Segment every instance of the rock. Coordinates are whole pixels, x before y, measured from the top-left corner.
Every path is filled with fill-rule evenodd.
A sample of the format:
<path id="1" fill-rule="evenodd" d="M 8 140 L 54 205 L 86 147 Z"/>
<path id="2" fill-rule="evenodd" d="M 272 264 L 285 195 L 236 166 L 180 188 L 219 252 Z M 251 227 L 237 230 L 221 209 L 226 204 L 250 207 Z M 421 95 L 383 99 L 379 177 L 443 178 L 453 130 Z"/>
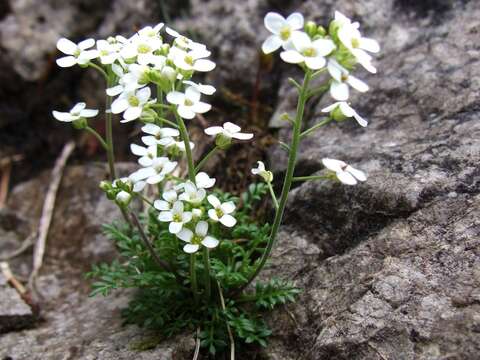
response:
<path id="1" fill-rule="evenodd" d="M 42 354 L 42 359 L 58 359 L 59 354 L 77 359 L 163 359 L 185 358 L 184 353 L 190 353 L 194 347 L 193 334 L 188 334 L 168 341 L 150 350 L 140 352 L 133 349 L 137 343 L 148 341 L 153 335 L 134 326 L 122 327 L 120 312 L 131 298 L 131 292 L 123 291 L 107 298 L 99 297 L 89 298 L 90 285 L 83 275 L 95 263 L 116 257 L 112 243 L 102 235 L 101 225 L 120 218 L 120 213 L 114 204 L 109 201 L 98 187 L 98 182 L 107 176 L 105 166 L 91 164 L 86 166 L 71 166 L 66 168 L 55 206 L 55 210 L 48 238 L 43 266 L 38 279 L 38 288 L 45 298 L 40 307 L 43 320 L 36 328 L 4 334 L 0 339 L 0 359 L 28 360 Z M 31 220 L 34 227 L 41 211 L 50 172 L 45 172 L 38 177 L 14 188 L 9 199 L 9 210 Z M 11 307 L 12 301 L 4 302 L 14 289 L 7 288 L 4 292 L 4 285 L 0 284 L 0 321 L 2 331 L 14 329 L 4 327 L 4 304 L 8 310 L 7 315 L 18 320 L 31 314 L 25 304 Z M 121 164 L 118 168 L 120 175 L 129 173 L 138 167 L 134 164 Z M 23 263 L 31 263 L 31 256 L 23 255 Z M 15 324 L 15 330 L 21 326 L 20 322 Z"/>
<path id="2" fill-rule="evenodd" d="M 2 334 L 14 330 L 19 330 L 30 327 L 34 324 L 35 318 L 30 307 L 24 302 L 16 290 L 9 286 L 4 276 L 0 272 L 0 334 Z"/>

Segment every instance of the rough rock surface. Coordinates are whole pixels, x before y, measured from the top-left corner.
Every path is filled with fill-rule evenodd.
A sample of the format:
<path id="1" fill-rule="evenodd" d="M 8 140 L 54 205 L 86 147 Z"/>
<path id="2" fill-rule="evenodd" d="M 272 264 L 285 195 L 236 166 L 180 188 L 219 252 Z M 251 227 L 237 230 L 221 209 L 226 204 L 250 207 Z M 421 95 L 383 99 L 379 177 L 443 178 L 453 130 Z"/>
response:
<path id="1" fill-rule="evenodd" d="M 249 100 L 260 78 L 260 97 L 273 107 L 274 121 L 282 111 L 293 112 L 296 98 L 287 85 L 286 77 L 300 74 L 274 57 L 268 65 L 260 63 L 258 49 L 266 33 L 262 26 L 263 14 L 272 9 L 286 13 L 298 9 L 314 20 L 325 22 L 336 8 L 361 22 L 364 33 L 381 41 L 382 52 L 378 59 L 378 76 L 360 73 L 373 90 L 365 95 L 352 97 L 353 106 L 371 122 L 366 130 L 351 122 L 330 125 L 304 142 L 299 159 L 298 175 L 310 175 L 322 170 L 321 159 L 326 156 L 345 160 L 369 173 L 369 181 L 352 189 L 337 184 L 311 183 L 300 185 L 292 195 L 271 268 L 263 276 L 274 274 L 293 279 L 305 289 L 298 304 L 277 311 L 270 318 L 274 333 L 270 347 L 260 353 L 262 358 L 275 360 L 306 359 L 476 359 L 480 350 L 479 186 L 480 84 L 480 2 L 472 0 L 413 1 L 409 0 L 345 0 L 305 1 L 249 0 L 243 1 L 191 0 L 187 15 L 177 20 L 176 27 L 194 34 L 213 48 L 218 67 L 210 76 L 216 86 L 232 88 Z M 99 223 L 116 216 L 100 198 L 78 190 L 78 178 L 100 178 L 99 170 L 72 168 L 74 177 L 67 176 L 64 187 L 76 198 L 62 200 L 52 232 L 50 254 L 40 282 L 51 290 L 58 308 L 48 309 L 45 322 L 38 329 L 8 334 L 0 339 L 0 357 L 31 359 L 30 348 L 53 359 L 60 348 L 72 358 L 156 358 L 174 353 L 177 348 L 169 343 L 145 353 L 131 353 L 127 344 L 143 334 L 135 328 L 122 329 L 119 325 L 118 308 L 125 304 L 127 295 L 106 299 L 86 299 L 87 289 L 81 274 L 91 262 L 112 256 L 108 242 L 98 234 Z M 112 17 L 99 16 L 97 23 L 77 21 L 51 28 L 67 36 L 105 34 L 157 19 L 148 10 L 149 2 L 114 1 Z M 22 81 L 23 68 L 34 62 L 42 74 L 47 63 L 35 63 L 30 55 L 11 44 L 0 53 L 0 64 L 15 56 L 23 58 L 14 71 L 1 74 Z M 279 179 L 285 165 L 285 154 L 274 147 L 270 153 L 270 162 Z M 0 119 L 25 120 L 29 112 L 0 106 Z M 65 6 L 76 20 L 87 17 L 79 4 L 94 6 L 98 2 L 80 1 Z M 312 125 L 320 115 L 320 109 L 331 101 L 326 97 L 308 109 L 308 122 Z M 27 218 L 34 217 L 35 206 L 26 201 L 14 209 Z M 39 194 L 46 180 L 37 180 L 17 188 Z M 58 89 L 68 75 L 55 75 L 46 89 Z M 0 19 L 0 35 L 11 22 L 8 16 Z M 54 41 L 50 41 L 41 54 L 54 53 Z M 183 339 L 177 343 L 191 350 L 191 340 Z M 9 9 L 18 15 L 24 0 Z M 182 359 L 192 357 L 181 349 L 175 358 Z M 288 139 L 289 131 L 286 127 L 278 135 L 283 140 Z M 218 106 L 228 106 L 229 102 L 221 98 Z M 107 12 L 99 2 L 97 10 Z M 59 246 L 67 242 L 73 247 Z"/>
<path id="2" fill-rule="evenodd" d="M 66 169 L 55 207 L 54 218 L 49 234 L 43 266 L 38 281 L 38 288 L 44 297 L 40 305 L 42 321 L 33 329 L 7 333 L 0 338 L 0 358 L 17 360 L 70 358 L 71 359 L 153 359 L 170 360 L 176 357 L 183 358 L 183 351 L 190 351 L 194 348 L 193 337 L 176 339 L 148 351 L 139 352 L 133 349 L 137 343 L 148 340 L 152 335 L 133 326 L 121 327 L 120 310 L 125 307 L 131 297 L 128 292 L 120 292 L 108 298 L 97 297 L 88 298 L 89 285 L 83 274 L 95 263 L 115 256 L 111 242 L 101 234 L 101 225 L 112 221 L 120 216 L 118 209 L 107 199 L 98 187 L 98 182 L 106 177 L 105 167 L 91 164 L 86 166 L 73 166 Z M 45 190 L 48 185 L 49 171 L 33 180 L 23 183 L 14 189 L 10 199 L 10 209 L 30 219 L 33 228 L 41 212 Z M 31 261 L 31 255 L 26 255 L 12 263 L 18 272 L 27 271 L 23 265 Z M 131 172 L 135 165 L 125 163 L 119 167 L 121 173 Z M 6 295 L 0 282 L 1 299 Z M 10 311 L 26 310 L 17 306 Z M 0 255 L 5 248 L 0 247 Z"/>
<path id="3" fill-rule="evenodd" d="M 1 273 L 0 275 L 0 334 L 2 334 L 14 330 L 19 330 L 31 326 L 34 321 L 34 316 L 30 308 L 22 299 L 16 290 L 10 287 L 5 278 Z"/>

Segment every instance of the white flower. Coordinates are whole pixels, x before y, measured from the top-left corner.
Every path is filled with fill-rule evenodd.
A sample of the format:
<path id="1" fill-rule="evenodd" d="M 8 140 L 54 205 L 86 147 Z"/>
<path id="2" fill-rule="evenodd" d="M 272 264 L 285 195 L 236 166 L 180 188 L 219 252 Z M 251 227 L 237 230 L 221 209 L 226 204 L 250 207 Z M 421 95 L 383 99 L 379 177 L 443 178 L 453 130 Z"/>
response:
<path id="1" fill-rule="evenodd" d="M 354 117 L 360 126 L 365 127 L 368 125 L 368 122 L 363 118 L 346 102 L 342 101 L 343 102 L 337 102 L 323 109 L 322 108 L 322 112 L 326 112 L 325 113 L 334 111 L 338 108 L 344 116 L 349 117 Z"/>
<path id="2" fill-rule="evenodd" d="M 57 65 L 61 67 L 70 67 L 76 64 L 85 65 L 91 60 L 98 57 L 98 50 L 87 50 L 95 45 L 95 39 L 87 39 L 78 43 L 78 45 L 69 40 L 65 38 L 60 38 L 57 42 L 57 48 L 67 56 L 60 58 L 56 60 Z"/>
<path id="3" fill-rule="evenodd" d="M 201 93 L 207 95 L 213 95 L 216 91 L 215 87 L 211 86 L 212 85 L 208 85 L 192 82 L 194 81 L 183 81 L 184 84 L 191 86 L 195 88 Z"/>
<path id="4" fill-rule="evenodd" d="M 135 91 L 131 91 L 123 92 L 118 98 L 113 101 L 111 108 L 112 113 L 117 114 L 124 112 L 123 117 L 125 118 L 120 122 L 128 122 L 136 119 L 140 117 L 143 110 L 144 105 L 146 105 L 151 95 L 151 91 L 149 87 L 146 87 Z"/>
<path id="5" fill-rule="evenodd" d="M 199 188 L 194 184 L 190 181 L 188 181 L 183 185 L 184 193 L 180 194 L 179 199 L 183 201 L 186 201 L 193 204 L 198 204 L 202 202 L 206 195 L 206 190 L 203 188 Z"/>
<path id="6" fill-rule="evenodd" d="M 205 48 L 197 48 L 189 51 L 185 51 L 177 47 L 171 47 L 169 54 L 169 58 L 171 58 L 176 67 L 186 71 L 191 71 L 208 72 L 214 69 L 216 65 L 212 61 L 205 58 L 210 56 L 211 53 Z"/>
<path id="7" fill-rule="evenodd" d="M 158 217 L 159 221 L 166 222 L 170 222 L 169 227 L 169 232 L 173 234 L 178 234 L 182 229 L 185 224 L 191 221 L 192 217 L 192 213 L 184 210 L 184 204 L 180 201 L 175 201 L 171 209 L 172 210 L 161 211 Z"/>
<path id="8" fill-rule="evenodd" d="M 266 13 L 264 20 L 264 26 L 274 35 L 271 35 L 266 39 L 262 45 L 262 51 L 266 54 L 274 52 L 282 46 L 286 49 L 290 44 L 292 35 L 302 29 L 304 25 L 304 17 L 298 12 L 293 13 L 285 19 L 284 17 L 277 13 L 273 12 Z"/>
<path id="9" fill-rule="evenodd" d="M 133 64 L 129 65 L 126 72 L 121 66 L 117 64 L 112 64 L 112 71 L 119 77 L 118 84 L 110 88 L 107 88 L 106 91 L 107 95 L 112 96 L 116 96 L 124 92 L 132 92 L 147 85 L 148 83 L 148 79 L 147 74 L 150 69 L 148 66 L 144 65 Z"/>
<path id="10" fill-rule="evenodd" d="M 200 172 L 196 175 L 195 180 L 196 186 L 200 189 L 202 188 L 207 189 L 212 187 L 215 185 L 216 179 L 214 178 L 210 178 L 208 174 L 204 172 Z"/>
<path id="11" fill-rule="evenodd" d="M 325 66 L 326 62 L 325 56 L 331 53 L 335 49 L 335 45 L 332 40 L 326 39 L 319 39 L 312 41 L 310 37 L 305 33 L 301 32 L 297 32 L 292 35 L 292 40 L 294 49 L 290 49 L 283 51 L 280 55 L 283 60 L 288 63 L 298 64 L 304 62 L 307 67 L 313 70 L 317 70 Z"/>
<path id="12" fill-rule="evenodd" d="M 135 144 L 131 144 L 130 147 L 133 154 L 139 156 L 138 163 L 143 167 L 147 167 L 152 166 L 152 165 L 154 161 L 157 157 L 157 147 L 156 145 L 152 145 L 147 147 L 143 147 Z"/>
<path id="13" fill-rule="evenodd" d="M 172 28 L 166 27 L 166 33 L 175 38 L 174 45 L 179 47 L 183 49 L 206 49 L 205 45 L 194 41 L 180 34 Z"/>
<path id="14" fill-rule="evenodd" d="M 141 37 L 150 37 L 155 38 L 159 36 L 159 33 L 164 26 L 164 23 L 160 23 L 158 24 L 152 28 L 152 26 L 147 26 L 139 30 L 138 33 Z"/>
<path id="15" fill-rule="evenodd" d="M 185 93 L 174 91 L 168 93 L 166 98 L 171 104 L 178 105 L 177 109 L 178 113 L 182 118 L 189 119 L 193 119 L 196 113 L 205 113 L 211 109 L 211 105 L 200 101 L 201 93 L 197 89 L 192 86 L 186 87 Z"/>
<path id="16" fill-rule="evenodd" d="M 125 46 L 121 49 L 120 54 L 125 60 L 130 60 L 136 58 L 136 62 L 141 65 L 149 64 L 154 62 L 156 55 L 153 53 L 162 46 L 162 41 L 159 37 L 142 36 L 136 33 Z"/>
<path id="17" fill-rule="evenodd" d="M 209 195 L 207 198 L 208 202 L 214 207 L 208 211 L 209 218 L 216 222 L 220 222 L 222 224 L 227 227 L 233 227 L 237 222 L 235 218 L 231 215 L 229 215 L 235 211 L 235 206 L 233 202 L 229 201 L 230 202 L 221 203 L 217 197 L 213 195 Z"/>
<path id="18" fill-rule="evenodd" d="M 163 200 L 155 200 L 154 203 L 154 207 L 158 210 L 163 211 L 167 211 L 171 209 L 174 203 L 178 200 L 178 196 L 176 191 L 174 190 L 170 190 L 163 192 L 162 195 Z"/>
<path id="19" fill-rule="evenodd" d="M 78 120 L 82 118 L 87 118 L 94 117 L 98 114 L 98 110 L 92 109 L 86 109 L 86 104 L 82 102 L 75 105 L 69 112 L 65 112 L 53 111 L 52 113 L 55 118 L 60 121 L 65 122 L 72 122 Z"/>
<path id="20" fill-rule="evenodd" d="M 361 92 L 366 92 L 369 88 L 367 84 L 355 77 L 350 74 L 347 69 L 341 66 L 336 60 L 330 59 L 327 67 L 329 72 L 333 79 L 330 88 L 330 92 L 332 97 L 336 100 L 340 101 L 344 101 L 348 100 L 349 96 L 349 85 L 355 89 Z"/>
<path id="21" fill-rule="evenodd" d="M 200 244 L 208 248 L 213 248 L 218 247 L 219 241 L 211 236 L 207 236 L 208 228 L 208 223 L 204 221 L 199 221 L 195 228 L 195 234 L 190 229 L 184 228 L 177 234 L 177 237 L 186 242 L 187 242 L 183 249 L 186 253 L 194 253 L 198 251 L 200 247 Z"/>
<path id="22" fill-rule="evenodd" d="M 271 171 L 267 171 L 263 162 L 261 161 L 257 161 L 257 168 L 252 168 L 251 171 L 253 175 L 258 175 L 262 177 L 266 182 L 272 182 L 273 180 L 273 175 Z"/>
<path id="23" fill-rule="evenodd" d="M 111 43 L 106 40 L 97 40 L 96 44 L 97 46 L 98 55 L 102 64 L 112 64 L 118 59 L 119 55 L 118 50 L 119 52 L 119 44 L 117 43 Z"/>
<path id="24" fill-rule="evenodd" d="M 141 138 L 144 143 L 149 146 L 154 145 L 158 145 L 165 146 L 170 144 L 175 141 L 173 137 L 177 137 L 180 135 L 178 130 L 173 128 L 165 127 L 161 127 L 154 124 L 146 124 L 141 128 L 143 132 L 150 135 L 144 136 Z"/>
<path id="25" fill-rule="evenodd" d="M 143 168 L 138 170 L 130 175 L 129 178 L 137 185 L 138 191 L 142 190 L 146 183 L 151 184 L 156 184 L 160 182 L 164 179 L 166 175 L 170 173 L 176 168 L 177 162 L 172 162 L 166 157 L 157 157 L 152 160 L 152 164 L 148 167 Z"/>
<path id="26" fill-rule="evenodd" d="M 364 172 L 354 168 L 342 161 L 328 158 L 324 158 L 322 161 L 323 165 L 329 170 L 335 172 L 337 178 L 341 182 L 347 185 L 356 185 L 360 181 L 362 182 L 368 180 Z"/>
<path id="27" fill-rule="evenodd" d="M 362 36 L 359 30 L 359 26 L 358 22 L 352 23 L 350 19 L 349 19 L 339 12 L 335 12 L 335 20 L 339 22 L 340 26 L 338 30 L 338 38 L 342 43 L 352 54 L 363 67 L 368 71 L 372 73 L 376 73 L 376 68 L 371 63 L 372 58 L 366 51 L 374 53 L 378 53 L 380 50 L 380 46 L 376 40 L 362 37 Z"/>
<path id="28" fill-rule="evenodd" d="M 253 138 L 253 134 L 249 133 L 241 133 L 241 128 L 238 126 L 230 122 L 223 123 L 223 127 L 217 126 L 209 127 L 204 130 L 207 135 L 215 136 L 221 134 L 228 138 L 233 138 L 241 140 L 248 140 Z"/>

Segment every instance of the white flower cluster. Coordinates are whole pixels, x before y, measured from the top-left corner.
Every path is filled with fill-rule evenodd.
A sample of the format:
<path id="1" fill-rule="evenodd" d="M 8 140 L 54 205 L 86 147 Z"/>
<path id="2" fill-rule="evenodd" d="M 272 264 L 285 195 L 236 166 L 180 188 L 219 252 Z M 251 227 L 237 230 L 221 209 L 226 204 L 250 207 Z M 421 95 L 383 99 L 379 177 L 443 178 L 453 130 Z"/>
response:
<path id="1" fill-rule="evenodd" d="M 376 73 L 376 69 L 372 64 L 372 57 L 368 54 L 380 52 L 380 47 L 377 41 L 363 37 L 359 30 L 360 26 L 358 22 L 353 22 L 337 10 L 334 20 L 330 23 L 328 34 L 325 29 L 312 24 L 304 24 L 304 17 L 299 13 L 294 13 L 285 18 L 279 14 L 271 12 L 266 15 L 264 21 L 266 28 L 273 34 L 264 41 L 262 49 L 267 54 L 282 48 L 280 56 L 286 63 L 299 64 L 309 69 L 317 71 L 326 68 L 331 77 L 330 86 L 330 94 L 337 102 L 321 110 L 338 120 L 353 117 L 363 128 L 368 124 L 348 103 L 351 88 L 363 93 L 369 90 L 368 85 L 361 80 L 353 76 L 349 71 L 358 63 L 371 73 Z M 305 28 L 307 32 L 301 31 Z"/>
<path id="2" fill-rule="evenodd" d="M 104 181 L 102 186 L 120 206 L 127 206 L 135 193 L 139 193 L 148 185 L 155 185 L 160 189 L 171 188 L 162 192 L 160 200 L 154 201 L 153 206 L 159 213 L 158 218 L 161 222 L 168 222 L 168 231 L 187 243 L 184 247 L 186 253 L 195 253 L 202 245 L 208 248 L 215 248 L 220 242 L 214 237 L 209 235 L 209 226 L 213 232 L 218 224 L 230 228 L 236 225 L 236 219 L 232 216 L 236 207 L 232 201 L 222 202 L 212 193 L 207 193 L 215 184 L 216 180 L 204 172 L 195 174 L 195 182 L 178 178 L 172 175 L 178 164 L 178 158 L 186 154 L 186 147 L 179 130 L 180 126 L 163 117 L 164 112 L 177 113 L 182 119 L 191 119 L 210 110 L 211 105 L 201 100 L 202 95 L 213 95 L 217 89 L 210 85 L 196 83 L 191 80 L 195 72 L 209 72 L 215 68 L 215 63 L 208 59 L 211 53 L 204 45 L 189 39 L 161 23 L 153 27 L 147 26 L 129 38 L 118 36 L 96 41 L 88 39 L 76 44 L 64 37 L 57 42 L 57 47 L 65 56 L 56 60 L 59 67 L 70 67 L 76 65 L 98 69 L 108 80 L 106 96 L 113 98 L 108 112 L 122 116 L 121 123 L 137 120 L 143 122 L 141 140 L 143 144 L 130 144 L 131 152 L 138 157 L 139 169 L 126 178 L 117 179 L 110 185 Z M 211 126 L 204 130 L 206 134 L 214 137 L 224 146 L 228 146 L 233 139 L 250 140 L 254 134 L 242 133 L 241 128 L 229 121 L 222 126 Z M 86 109 L 86 103 L 78 103 L 67 113 L 54 111 L 53 115 L 57 120 L 86 124 L 86 118 L 97 116 L 98 110 Z M 163 29 L 170 41 L 165 43 Z M 191 141 L 189 145 L 192 150 L 194 145 Z"/>
<path id="3" fill-rule="evenodd" d="M 272 12 L 267 13 L 264 19 L 265 26 L 272 34 L 264 42 L 262 46 L 263 53 L 268 54 L 282 48 L 280 56 L 284 62 L 301 65 L 306 71 L 313 71 L 320 72 L 326 69 L 330 76 L 330 94 L 336 102 L 324 108 L 322 112 L 329 113 L 332 119 L 339 121 L 349 118 L 354 118 L 360 126 L 366 127 L 368 122 L 357 113 L 348 103 L 351 88 L 363 93 L 370 89 L 366 83 L 352 75 L 351 72 L 358 63 L 369 72 L 376 73 L 376 69 L 372 64 L 372 57 L 368 53 L 378 53 L 381 49 L 376 40 L 363 37 L 359 29 L 361 24 L 352 21 L 341 13 L 336 10 L 334 20 L 329 24 L 328 31 L 322 27 L 310 22 L 305 24 L 303 16 L 299 13 L 293 13 L 285 19 L 282 15 Z M 338 180 L 347 185 L 355 185 L 359 181 L 366 181 L 366 176 L 362 171 L 355 169 L 343 161 L 325 158 L 323 162 L 324 166 L 335 175 Z M 271 181 L 271 172 L 267 171 L 263 163 L 258 161 L 258 168 L 252 169 L 252 173 L 260 176 L 267 182 Z"/>

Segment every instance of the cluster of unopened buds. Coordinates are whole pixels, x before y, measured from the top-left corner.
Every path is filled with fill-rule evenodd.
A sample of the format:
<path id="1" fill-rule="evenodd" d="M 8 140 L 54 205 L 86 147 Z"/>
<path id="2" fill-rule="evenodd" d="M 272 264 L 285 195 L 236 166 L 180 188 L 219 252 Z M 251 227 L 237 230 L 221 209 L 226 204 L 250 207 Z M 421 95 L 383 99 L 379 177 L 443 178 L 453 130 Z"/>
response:
<path id="1" fill-rule="evenodd" d="M 106 96 L 110 99 L 107 115 L 122 114 L 121 122 L 142 121 L 142 145 L 131 144 L 131 152 L 138 157 L 139 169 L 128 177 L 101 184 L 109 197 L 124 208 L 149 185 L 158 186 L 160 199 L 153 202 L 160 221 L 169 223 L 169 231 L 187 243 L 183 249 L 190 253 L 197 251 L 201 245 L 210 248 L 218 246 L 218 240 L 208 235 L 209 222 L 232 228 L 237 223 L 234 217 L 235 207 L 233 202 L 222 203 L 211 191 L 216 181 L 200 169 L 190 170 L 188 181 L 174 176 L 180 159 L 186 155 L 188 160 L 194 145 L 185 134 L 186 129 L 183 122 L 209 111 L 212 106 L 202 100 L 202 96 L 213 95 L 216 90 L 213 86 L 192 82 L 192 76 L 197 72 L 209 72 L 215 68 L 215 63 L 208 59 L 211 53 L 206 46 L 181 35 L 172 29 L 159 24 L 154 27 L 147 26 L 128 38 L 117 36 L 102 40 L 87 39 L 77 44 L 65 38 L 59 40 L 56 47 L 66 55 L 58 59 L 57 64 L 62 67 L 78 66 L 96 68 L 107 80 Z M 280 57 L 287 63 L 298 64 L 306 71 L 318 73 L 324 70 L 330 75 L 329 90 L 335 102 L 322 110 L 337 122 L 353 117 L 362 127 L 368 124 L 348 103 L 351 88 L 361 92 L 368 91 L 368 85 L 350 73 L 358 63 L 370 72 L 375 73 L 369 53 L 379 52 L 378 42 L 361 36 L 359 25 L 337 11 L 327 30 L 311 22 L 304 23 L 303 15 L 296 12 L 285 18 L 276 13 L 268 13 L 264 20 L 266 28 L 272 33 L 263 44 L 262 49 L 267 54 L 281 49 Z M 53 116 L 60 121 L 71 122 L 77 128 L 89 130 L 97 136 L 108 151 L 113 146 L 90 127 L 87 120 L 97 115 L 99 110 L 87 109 L 85 103 L 78 103 L 68 112 L 53 111 Z M 227 149 L 233 140 L 251 140 L 254 134 L 242 133 L 240 127 L 227 121 L 223 126 L 213 126 L 204 130 L 207 135 L 215 137 L 216 149 Z M 345 184 L 352 185 L 366 180 L 365 174 L 341 161 L 332 159 L 322 159 L 329 173 Z M 271 186 L 273 175 L 260 160 L 252 172 Z M 163 115 L 171 110 L 177 118 L 176 124 Z M 172 41 L 165 42 L 163 30 Z"/>

